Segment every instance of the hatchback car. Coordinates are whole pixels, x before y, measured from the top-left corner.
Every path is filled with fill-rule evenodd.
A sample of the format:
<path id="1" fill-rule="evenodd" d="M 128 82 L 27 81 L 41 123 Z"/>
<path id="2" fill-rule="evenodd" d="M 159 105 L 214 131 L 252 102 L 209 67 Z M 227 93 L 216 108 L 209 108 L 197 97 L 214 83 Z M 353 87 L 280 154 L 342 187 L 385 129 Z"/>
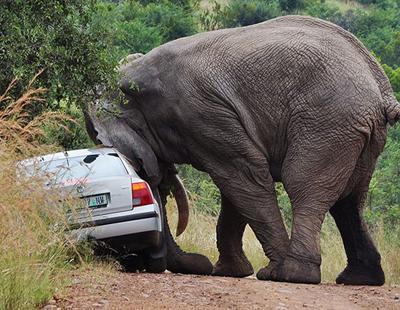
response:
<path id="1" fill-rule="evenodd" d="M 163 226 L 162 213 L 147 183 L 139 177 L 127 158 L 113 148 L 101 148 L 85 149 L 56 153 L 25 160 L 20 163 L 28 175 L 38 174 L 46 176 L 46 186 L 54 187 L 60 191 L 60 197 L 70 194 L 83 200 L 85 207 L 69 214 L 70 228 L 69 234 L 80 240 L 85 239 L 95 239 L 99 249 L 107 249 L 107 253 L 117 256 L 125 268 L 129 270 L 136 267 L 131 265 L 138 260 L 129 258 L 130 254 L 134 253 L 144 257 L 144 268 L 150 272 L 162 272 L 166 269 L 165 248 L 163 241 Z"/>

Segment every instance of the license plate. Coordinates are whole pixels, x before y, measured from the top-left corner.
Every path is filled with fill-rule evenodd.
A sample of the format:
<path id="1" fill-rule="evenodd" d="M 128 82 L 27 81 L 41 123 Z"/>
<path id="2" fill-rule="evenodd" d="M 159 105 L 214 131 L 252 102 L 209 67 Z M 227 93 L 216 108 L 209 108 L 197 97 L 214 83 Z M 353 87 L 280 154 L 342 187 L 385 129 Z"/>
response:
<path id="1" fill-rule="evenodd" d="M 105 207 L 107 204 L 107 195 L 103 194 L 104 195 L 99 195 L 88 197 L 86 198 L 88 207 L 91 208 L 96 208 Z"/>

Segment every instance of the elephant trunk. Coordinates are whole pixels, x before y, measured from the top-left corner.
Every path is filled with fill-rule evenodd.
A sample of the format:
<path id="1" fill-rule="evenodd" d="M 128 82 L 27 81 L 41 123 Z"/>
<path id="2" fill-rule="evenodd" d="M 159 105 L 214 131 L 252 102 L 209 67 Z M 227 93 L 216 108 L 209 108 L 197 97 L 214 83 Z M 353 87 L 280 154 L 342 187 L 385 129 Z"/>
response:
<path id="1" fill-rule="evenodd" d="M 182 251 L 175 241 L 172 235 L 169 227 L 168 222 L 165 206 L 167 202 L 167 196 L 169 195 L 170 191 L 167 186 L 161 186 L 164 184 L 160 184 L 159 188 L 157 190 L 157 197 L 159 197 L 159 203 L 163 213 L 164 225 L 164 235 L 167 254 L 167 269 L 172 272 L 176 273 L 191 274 L 196 274 L 207 275 L 211 274 L 213 267 L 211 263 L 208 258 L 204 256 L 199 254 L 189 253 Z"/>

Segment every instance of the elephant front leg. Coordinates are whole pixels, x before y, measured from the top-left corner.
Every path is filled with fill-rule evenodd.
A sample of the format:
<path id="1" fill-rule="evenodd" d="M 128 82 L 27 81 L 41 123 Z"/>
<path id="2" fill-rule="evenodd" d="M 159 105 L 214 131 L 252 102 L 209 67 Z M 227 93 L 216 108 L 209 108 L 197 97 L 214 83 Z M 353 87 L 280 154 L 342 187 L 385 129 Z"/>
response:
<path id="1" fill-rule="evenodd" d="M 169 187 L 163 183 L 159 188 L 159 192 L 156 190 L 152 191 L 158 195 L 156 195 L 163 213 L 164 229 L 164 240 L 166 248 L 167 268 L 170 271 L 174 273 L 190 274 L 209 275 L 212 273 L 213 266 L 209 259 L 203 255 L 195 253 L 188 253 L 182 250 L 176 243 L 171 233 L 165 208 L 169 191 Z"/>
<path id="2" fill-rule="evenodd" d="M 218 219 L 217 230 L 217 246 L 220 254 L 217 262 L 214 268 L 212 275 L 219 276 L 244 277 L 251 275 L 254 272 L 251 264 L 245 255 L 242 248 L 242 238 L 247 223 L 243 217 L 238 213 L 236 209 L 225 196 L 222 195 L 221 211 Z"/>

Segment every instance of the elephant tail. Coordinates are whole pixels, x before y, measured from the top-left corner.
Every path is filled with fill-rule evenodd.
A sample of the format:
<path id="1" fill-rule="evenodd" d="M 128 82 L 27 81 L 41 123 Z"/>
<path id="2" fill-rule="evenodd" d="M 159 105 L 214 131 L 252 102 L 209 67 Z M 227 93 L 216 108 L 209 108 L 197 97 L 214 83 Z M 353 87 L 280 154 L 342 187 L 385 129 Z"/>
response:
<path id="1" fill-rule="evenodd" d="M 385 107 L 385 114 L 387 122 L 392 126 L 397 122 L 400 120 L 400 103 L 392 96 L 386 101 L 387 103 Z"/>

